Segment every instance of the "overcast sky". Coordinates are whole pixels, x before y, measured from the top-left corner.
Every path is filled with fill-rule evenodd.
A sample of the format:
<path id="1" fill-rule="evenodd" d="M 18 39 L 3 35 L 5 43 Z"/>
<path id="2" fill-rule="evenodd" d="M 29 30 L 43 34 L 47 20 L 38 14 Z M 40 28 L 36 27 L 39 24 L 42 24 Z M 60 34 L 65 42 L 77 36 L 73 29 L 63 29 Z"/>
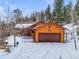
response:
<path id="1" fill-rule="evenodd" d="M 29 15 L 34 11 L 36 11 L 45 10 L 48 4 L 50 4 L 53 9 L 54 3 L 53 5 L 54 1 L 55 0 L 0 0 L 0 15 L 1 13 L 4 14 L 4 12 L 7 8 L 7 5 L 9 5 L 11 10 L 13 10 L 17 8 L 21 9 L 24 15 Z M 68 1 L 72 1 L 73 5 L 75 5 L 76 1 L 77 0 L 64 0 L 64 3 L 67 4 L 70 2 Z"/>

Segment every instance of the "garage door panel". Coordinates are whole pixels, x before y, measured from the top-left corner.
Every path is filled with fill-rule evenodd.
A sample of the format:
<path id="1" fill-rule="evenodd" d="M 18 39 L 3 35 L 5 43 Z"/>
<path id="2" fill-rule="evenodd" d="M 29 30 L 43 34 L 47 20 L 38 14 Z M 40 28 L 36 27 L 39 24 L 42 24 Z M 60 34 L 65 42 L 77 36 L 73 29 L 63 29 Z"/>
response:
<path id="1" fill-rule="evenodd" d="M 56 33 L 39 33 L 38 36 L 40 42 L 59 42 L 60 40 L 60 34 Z"/>

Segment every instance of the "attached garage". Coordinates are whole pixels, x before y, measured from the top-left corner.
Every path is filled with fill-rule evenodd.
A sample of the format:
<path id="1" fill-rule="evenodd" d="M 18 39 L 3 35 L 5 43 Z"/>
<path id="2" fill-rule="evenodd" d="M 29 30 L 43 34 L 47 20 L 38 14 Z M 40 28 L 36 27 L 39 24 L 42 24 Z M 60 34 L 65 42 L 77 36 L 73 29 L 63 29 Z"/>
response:
<path id="1" fill-rule="evenodd" d="M 34 35 L 33 36 L 34 42 L 59 42 L 63 43 L 64 41 L 64 28 L 60 25 L 56 23 L 47 22 L 49 23 L 41 24 L 41 25 L 34 28 L 33 29 Z"/>

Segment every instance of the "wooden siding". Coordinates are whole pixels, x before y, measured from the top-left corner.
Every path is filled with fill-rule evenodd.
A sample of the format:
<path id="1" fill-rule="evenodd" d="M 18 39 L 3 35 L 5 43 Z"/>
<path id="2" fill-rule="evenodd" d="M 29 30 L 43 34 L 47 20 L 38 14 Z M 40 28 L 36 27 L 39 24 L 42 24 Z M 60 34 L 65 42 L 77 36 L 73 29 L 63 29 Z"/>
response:
<path id="1" fill-rule="evenodd" d="M 35 34 L 34 32 L 35 36 L 35 40 L 34 38 L 35 42 L 39 42 L 39 36 L 38 38 L 39 33 L 60 33 L 61 35 L 60 43 L 61 41 L 63 44 L 64 40 L 64 28 L 61 26 L 57 24 L 53 23 L 50 25 L 50 29 L 49 27 L 49 23 L 46 24 L 40 27 L 35 29 Z"/>

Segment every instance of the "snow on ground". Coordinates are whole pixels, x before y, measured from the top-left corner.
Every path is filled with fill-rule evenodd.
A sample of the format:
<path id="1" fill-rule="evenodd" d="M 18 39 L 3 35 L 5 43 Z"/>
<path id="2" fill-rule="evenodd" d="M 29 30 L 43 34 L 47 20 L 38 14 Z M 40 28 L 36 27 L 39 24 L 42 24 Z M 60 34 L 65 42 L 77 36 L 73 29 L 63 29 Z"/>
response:
<path id="1" fill-rule="evenodd" d="M 8 42 L 8 44 L 14 46 L 14 37 L 12 36 L 11 36 L 7 38 L 6 42 Z M 17 39 L 16 42 L 19 41 L 20 42 L 21 41 L 21 37 L 15 37 Z"/>
<path id="2" fill-rule="evenodd" d="M 25 37 L 16 37 L 16 39 L 19 43 L 19 45 L 11 50 L 11 53 L 8 53 L 8 56 L 7 53 L 4 52 L 4 50 L 0 50 L 0 58 L 3 59 L 60 59 L 58 58 L 67 59 L 79 59 L 79 46 L 78 48 L 79 44 L 77 41 L 77 45 L 78 49 L 76 51 L 75 49 L 73 40 L 72 42 L 64 43 L 54 43 L 50 42 L 52 43 L 48 42 L 38 43 L 34 43 L 31 38 Z M 13 36 L 10 36 L 8 39 L 13 41 Z"/>
<path id="3" fill-rule="evenodd" d="M 58 43 L 50 42 L 34 43 L 32 38 L 26 37 L 16 37 L 16 41 L 20 42 L 19 43 L 19 45 L 17 47 L 11 47 L 11 53 L 5 53 L 4 50 L 0 50 L 0 59 L 79 59 L 79 41 L 77 40 L 77 50 L 75 50 L 74 40 L 68 41 L 70 42 L 62 43 Z M 8 41 L 10 46 L 11 44 L 13 46 L 14 44 L 14 40 L 13 36 L 12 36 L 8 37 L 7 43 Z M 77 39 L 77 37 L 75 38 Z"/>

